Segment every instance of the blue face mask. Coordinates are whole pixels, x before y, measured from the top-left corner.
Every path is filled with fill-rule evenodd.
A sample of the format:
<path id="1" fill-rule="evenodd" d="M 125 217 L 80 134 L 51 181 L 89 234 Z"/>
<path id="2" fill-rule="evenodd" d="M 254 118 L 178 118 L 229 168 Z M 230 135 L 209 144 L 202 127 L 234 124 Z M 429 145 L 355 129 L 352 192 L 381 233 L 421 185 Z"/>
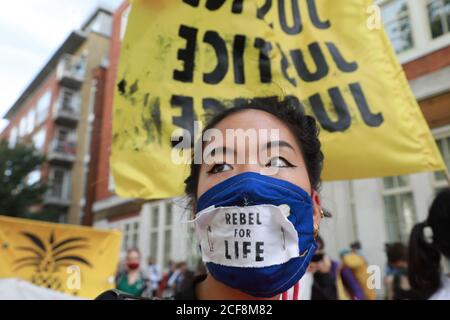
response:
<path id="1" fill-rule="evenodd" d="M 316 249 L 313 228 L 313 211 L 312 200 L 308 193 L 299 187 L 289 182 L 251 172 L 247 172 L 232 177 L 216 185 L 207 191 L 198 199 L 196 219 L 194 221 L 201 248 L 203 260 L 214 279 L 255 297 L 272 297 L 286 291 L 296 284 L 304 274 Z"/>

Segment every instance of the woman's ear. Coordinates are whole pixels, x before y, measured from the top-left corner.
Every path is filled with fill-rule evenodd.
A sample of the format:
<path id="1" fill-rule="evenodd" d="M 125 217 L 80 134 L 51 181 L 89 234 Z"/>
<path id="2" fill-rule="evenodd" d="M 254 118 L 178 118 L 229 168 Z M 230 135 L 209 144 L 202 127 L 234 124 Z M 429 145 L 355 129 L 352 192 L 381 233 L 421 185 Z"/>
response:
<path id="1" fill-rule="evenodd" d="M 319 195 L 317 191 L 313 191 L 312 193 L 313 207 L 313 217 L 314 229 L 317 229 L 317 233 L 320 227 L 320 223 L 323 215 L 322 212 L 321 203 Z"/>

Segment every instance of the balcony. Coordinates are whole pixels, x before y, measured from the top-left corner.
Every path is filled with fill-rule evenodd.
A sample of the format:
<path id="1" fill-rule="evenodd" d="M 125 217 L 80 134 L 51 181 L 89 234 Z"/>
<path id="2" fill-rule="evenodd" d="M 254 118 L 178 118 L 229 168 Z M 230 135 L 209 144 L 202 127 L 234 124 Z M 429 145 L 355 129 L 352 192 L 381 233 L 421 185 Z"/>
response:
<path id="1" fill-rule="evenodd" d="M 69 170 L 59 167 L 51 167 L 49 174 L 49 188 L 46 193 L 44 197 L 44 205 L 49 206 L 66 207 L 70 206 L 71 202 L 71 173 Z"/>
<path id="2" fill-rule="evenodd" d="M 81 102 L 80 94 L 66 88 L 62 88 L 59 97 L 56 101 L 53 108 L 53 119 L 57 124 L 69 127 L 75 127 L 80 119 L 80 100 Z"/>
<path id="3" fill-rule="evenodd" d="M 57 79 L 63 86 L 74 89 L 79 89 L 84 81 L 86 72 L 86 63 L 84 57 L 78 57 L 66 54 L 61 59 L 57 67 Z"/>
<path id="4" fill-rule="evenodd" d="M 54 196 L 50 194 L 46 194 L 44 198 L 44 205 L 49 206 L 62 207 L 66 207 L 70 206 L 71 202 L 70 199 L 62 198 L 63 197 Z"/>
<path id="5" fill-rule="evenodd" d="M 47 153 L 47 158 L 50 163 L 63 166 L 72 165 L 76 158 L 76 144 L 75 139 L 64 141 L 60 141 L 55 139 L 51 142 L 48 154 Z"/>

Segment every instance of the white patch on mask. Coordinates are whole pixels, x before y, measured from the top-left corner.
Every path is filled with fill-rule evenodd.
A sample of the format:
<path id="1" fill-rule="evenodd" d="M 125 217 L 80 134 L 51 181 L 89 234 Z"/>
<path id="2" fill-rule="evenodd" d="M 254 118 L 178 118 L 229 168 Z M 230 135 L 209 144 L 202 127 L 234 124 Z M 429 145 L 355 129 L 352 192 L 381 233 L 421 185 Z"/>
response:
<path id="1" fill-rule="evenodd" d="M 209 207 L 198 213 L 196 218 L 190 222 L 195 224 L 196 231 L 201 247 L 203 261 L 233 267 L 265 267 L 284 263 L 295 257 L 299 257 L 298 234 L 294 226 L 287 218 L 290 213 L 289 205 L 257 205 L 255 206 L 239 207 L 235 206 L 229 207 Z"/>

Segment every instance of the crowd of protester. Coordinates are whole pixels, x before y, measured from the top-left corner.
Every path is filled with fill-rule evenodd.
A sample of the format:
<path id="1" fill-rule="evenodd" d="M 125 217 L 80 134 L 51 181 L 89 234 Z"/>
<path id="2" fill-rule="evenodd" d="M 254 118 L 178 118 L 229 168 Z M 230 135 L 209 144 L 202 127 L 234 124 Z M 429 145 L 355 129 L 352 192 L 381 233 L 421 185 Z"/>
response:
<path id="1" fill-rule="evenodd" d="M 410 237 L 409 246 L 401 242 L 386 244 L 385 249 L 387 260 L 384 278 L 384 284 L 385 292 L 383 298 L 389 300 L 434 299 L 450 299 L 450 278 L 444 274 L 441 268 L 441 258 L 450 260 L 450 188 L 446 188 L 438 194 L 431 206 L 426 221 L 417 224 L 413 229 Z M 368 285 L 370 275 L 367 271 L 369 264 L 364 255 L 361 245 L 358 241 L 350 244 L 349 248 L 341 251 L 339 259 L 334 260 L 326 253 L 324 241 L 319 235 L 316 240 L 318 247 L 306 273 L 301 280 L 300 300 L 374 300 L 381 297 L 376 295 L 376 289 Z M 127 251 L 124 264 L 118 273 L 116 279 L 116 286 L 118 290 L 136 296 L 154 298 L 170 298 L 185 290 L 187 286 L 191 285 L 195 276 L 207 273 L 205 267 L 200 260 L 196 272 L 189 269 L 185 261 L 175 263 L 170 261 L 166 272 L 163 273 L 153 259 L 149 258 L 145 267 L 140 265 L 141 255 L 138 249 L 134 248 Z"/>

